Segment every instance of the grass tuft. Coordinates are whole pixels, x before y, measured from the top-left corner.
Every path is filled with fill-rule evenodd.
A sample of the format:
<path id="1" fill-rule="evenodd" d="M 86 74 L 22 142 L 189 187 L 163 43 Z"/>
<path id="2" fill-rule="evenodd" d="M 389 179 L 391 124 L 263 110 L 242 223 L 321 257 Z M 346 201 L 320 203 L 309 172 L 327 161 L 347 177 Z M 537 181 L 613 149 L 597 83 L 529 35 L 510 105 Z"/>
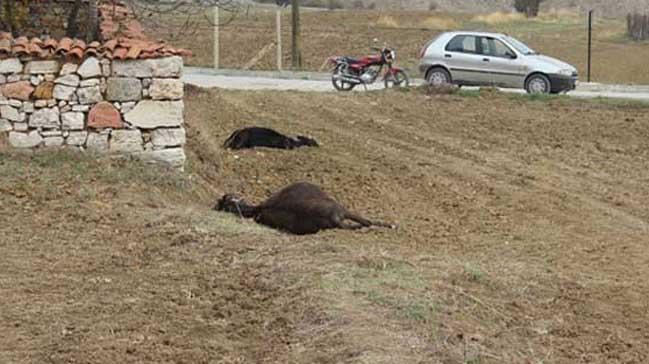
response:
<path id="1" fill-rule="evenodd" d="M 464 272 L 467 276 L 470 281 L 475 282 L 480 282 L 485 280 L 486 276 L 485 272 L 480 269 L 479 267 L 469 263 L 468 263 L 464 265 Z"/>

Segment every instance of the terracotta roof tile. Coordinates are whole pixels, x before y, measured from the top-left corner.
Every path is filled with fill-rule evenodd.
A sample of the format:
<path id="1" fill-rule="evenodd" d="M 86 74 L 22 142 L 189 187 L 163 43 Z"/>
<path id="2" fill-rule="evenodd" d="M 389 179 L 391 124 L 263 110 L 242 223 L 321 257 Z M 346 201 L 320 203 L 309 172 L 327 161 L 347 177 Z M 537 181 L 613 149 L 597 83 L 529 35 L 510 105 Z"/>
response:
<path id="1" fill-rule="evenodd" d="M 100 29 L 104 42 L 92 42 L 88 44 L 79 39 L 72 39 L 65 37 L 59 40 L 49 38 L 44 41 L 38 38 L 29 38 L 22 36 L 14 39 L 9 32 L 0 32 L 0 58 L 30 56 L 45 59 L 57 56 L 83 58 L 89 56 L 104 57 L 110 59 L 141 59 L 175 55 L 190 56 L 191 52 L 186 50 L 173 48 L 163 42 L 152 41 L 145 36 L 143 27 L 132 15 L 127 8 L 121 5 L 104 5 L 99 7 L 101 20 Z"/>
<path id="2" fill-rule="evenodd" d="M 117 39 L 111 39 L 103 44 L 103 48 L 107 50 L 112 51 L 114 50 L 118 43 Z"/>
<path id="3" fill-rule="evenodd" d="M 72 48 L 67 54 L 67 56 L 72 56 L 80 59 L 84 57 L 84 50 L 80 48 Z"/>
<path id="4" fill-rule="evenodd" d="M 64 37 L 59 41 L 55 51 L 58 54 L 65 54 L 71 50 L 72 48 L 73 43 L 72 39 L 68 38 L 69 37 Z"/>
<path id="5" fill-rule="evenodd" d="M 0 53 L 4 53 L 9 54 L 11 53 L 12 46 L 11 45 L 11 40 L 9 39 L 0 39 Z"/>
<path id="6" fill-rule="evenodd" d="M 29 55 L 41 57 L 43 55 L 47 56 L 48 52 L 47 51 L 42 49 L 39 45 L 32 42 L 27 46 Z"/>
<path id="7" fill-rule="evenodd" d="M 114 59 L 118 59 L 121 60 L 125 59 L 127 52 L 128 54 L 128 49 L 123 47 L 117 47 L 112 53 Z"/>
<path id="8" fill-rule="evenodd" d="M 29 40 L 26 36 L 22 36 L 14 40 L 14 47 L 12 48 L 12 52 L 20 56 L 27 55 L 29 55 L 30 51 L 29 50 Z"/>
<path id="9" fill-rule="evenodd" d="M 57 48 L 58 44 L 58 42 L 54 39 L 50 38 L 45 41 L 44 47 L 48 48 L 52 51 L 53 51 Z"/>
<path id="10" fill-rule="evenodd" d="M 133 45 L 129 50 L 126 55 L 126 59 L 137 59 L 141 53 L 142 49 L 140 46 L 136 45 Z"/>

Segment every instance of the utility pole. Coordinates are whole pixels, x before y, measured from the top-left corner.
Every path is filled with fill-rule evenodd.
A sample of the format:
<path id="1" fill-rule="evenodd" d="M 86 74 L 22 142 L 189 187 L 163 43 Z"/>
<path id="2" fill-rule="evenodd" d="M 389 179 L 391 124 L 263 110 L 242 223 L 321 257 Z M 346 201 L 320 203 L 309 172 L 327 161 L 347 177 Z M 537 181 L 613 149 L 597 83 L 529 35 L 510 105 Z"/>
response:
<path id="1" fill-rule="evenodd" d="M 588 11 L 588 50 L 587 71 L 587 82 L 591 82 L 591 73 L 592 51 L 592 26 L 593 10 Z"/>
<path id="2" fill-rule="evenodd" d="M 98 4 L 98 0 L 90 0 L 88 4 L 87 24 L 86 29 L 87 27 L 86 42 L 89 43 L 99 39 L 99 23 Z"/>
<path id="3" fill-rule="evenodd" d="M 214 6 L 213 9 L 214 34 L 213 35 L 213 51 L 214 69 L 219 69 L 219 50 L 220 46 L 219 42 L 220 38 L 219 31 L 219 6 Z"/>
<path id="4" fill-rule="evenodd" d="M 281 24 L 281 17 L 282 13 L 281 8 L 279 6 L 276 12 L 276 21 L 277 43 L 277 68 L 280 72 L 282 69 L 282 47 Z"/>
<path id="5" fill-rule="evenodd" d="M 301 69 L 302 65 L 302 60 L 301 58 L 299 41 L 300 39 L 300 30 L 299 7 L 299 0 L 291 0 L 292 12 L 292 63 L 293 69 Z"/>

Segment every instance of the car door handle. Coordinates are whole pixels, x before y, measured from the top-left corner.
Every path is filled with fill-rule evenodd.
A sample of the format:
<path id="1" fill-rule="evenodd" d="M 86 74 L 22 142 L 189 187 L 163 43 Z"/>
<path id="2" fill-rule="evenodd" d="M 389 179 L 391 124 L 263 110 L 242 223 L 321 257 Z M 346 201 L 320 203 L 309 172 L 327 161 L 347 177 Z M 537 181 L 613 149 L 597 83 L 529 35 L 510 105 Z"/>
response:
<path id="1" fill-rule="evenodd" d="M 483 58 L 483 61 L 486 62 L 490 62 L 490 59 L 488 58 Z"/>
<path id="2" fill-rule="evenodd" d="M 445 54 L 445 58 L 452 58 L 452 55 L 448 54 Z"/>

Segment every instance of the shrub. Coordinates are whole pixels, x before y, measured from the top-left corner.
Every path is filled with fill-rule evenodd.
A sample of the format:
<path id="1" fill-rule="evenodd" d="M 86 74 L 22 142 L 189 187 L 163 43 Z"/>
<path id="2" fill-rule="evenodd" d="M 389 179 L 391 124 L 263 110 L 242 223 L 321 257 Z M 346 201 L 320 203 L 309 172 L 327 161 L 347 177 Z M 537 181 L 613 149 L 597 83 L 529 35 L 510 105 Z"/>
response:
<path id="1" fill-rule="evenodd" d="M 364 9 L 365 7 L 363 1 L 364 0 L 354 0 L 352 4 L 352 8 L 355 9 Z"/>
<path id="2" fill-rule="evenodd" d="M 539 14 L 540 4 L 545 0 L 514 0 L 514 7 L 517 12 L 524 13 L 528 17 L 535 17 Z"/>
<path id="3" fill-rule="evenodd" d="M 636 13 L 634 14 L 629 14 L 627 17 L 627 30 L 628 34 L 632 39 L 637 40 L 644 40 L 649 39 L 649 15 L 644 15 Z"/>

